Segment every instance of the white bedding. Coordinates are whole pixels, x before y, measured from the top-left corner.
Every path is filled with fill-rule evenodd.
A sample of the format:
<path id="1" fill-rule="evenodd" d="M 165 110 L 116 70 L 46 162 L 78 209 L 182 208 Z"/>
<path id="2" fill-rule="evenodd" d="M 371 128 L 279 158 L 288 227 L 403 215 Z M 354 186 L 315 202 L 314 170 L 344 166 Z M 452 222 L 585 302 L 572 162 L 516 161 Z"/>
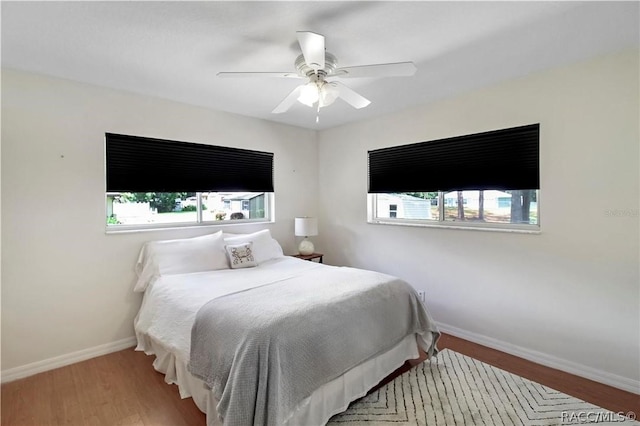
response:
<path id="1" fill-rule="evenodd" d="M 319 264 L 288 257 L 283 257 L 270 260 L 255 268 L 222 270 L 161 276 L 146 289 L 141 307 L 134 324 L 136 333 L 141 341 L 139 334 L 144 334 L 161 343 L 168 350 L 175 353 L 185 363 L 189 361 L 191 331 L 197 311 L 210 300 L 226 295 L 266 285 L 289 278 L 307 270 L 320 267 Z"/>
<path id="2" fill-rule="evenodd" d="M 200 387 L 202 383 L 194 378 L 169 378 L 170 371 L 180 370 L 183 376 L 187 374 L 185 369 L 190 357 L 191 330 L 198 310 L 209 301 L 230 294 L 240 292 L 285 280 L 315 268 L 322 268 L 319 264 L 288 257 L 279 257 L 265 262 L 254 268 L 232 270 L 228 269 L 205 272 L 161 276 L 146 289 L 141 307 L 135 322 L 135 329 L 138 340 L 137 350 L 163 357 L 153 364 L 157 369 L 167 374 L 167 381 L 179 384 L 182 397 L 194 396 L 200 409 L 208 413 L 207 424 L 216 424 L 215 403 L 211 398 L 211 392 Z M 417 356 L 417 346 L 414 338 L 406 339 L 387 353 L 371 360 L 362 366 L 363 371 L 352 373 L 351 379 L 346 382 L 344 377 L 326 384 L 304 402 L 301 413 L 292 414 L 291 421 L 303 419 L 314 424 L 325 423 L 329 416 L 347 408 L 345 403 L 359 396 L 409 358 Z M 431 347 L 432 335 L 425 335 L 417 340 L 424 350 Z M 329 389 L 337 389 L 341 389 L 341 398 L 331 397 Z M 376 376 L 363 378 L 357 374 L 374 372 Z"/>

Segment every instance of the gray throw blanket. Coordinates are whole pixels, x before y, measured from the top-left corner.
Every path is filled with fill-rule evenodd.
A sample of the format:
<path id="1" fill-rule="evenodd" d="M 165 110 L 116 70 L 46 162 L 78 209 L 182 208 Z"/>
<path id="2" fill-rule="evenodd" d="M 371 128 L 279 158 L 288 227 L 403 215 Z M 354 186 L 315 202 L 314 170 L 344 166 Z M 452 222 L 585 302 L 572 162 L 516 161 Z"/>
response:
<path id="1" fill-rule="evenodd" d="M 211 300 L 198 311 L 192 330 L 189 371 L 210 386 L 219 402 L 217 410 L 225 425 L 282 425 L 297 405 L 318 388 L 357 365 L 390 349 L 408 335 L 434 333 L 434 343 L 438 334 L 437 328 L 411 286 L 397 278 L 371 271 L 327 266 L 310 270 L 289 279 Z M 435 353 L 435 344 L 429 350 L 430 356 Z"/>

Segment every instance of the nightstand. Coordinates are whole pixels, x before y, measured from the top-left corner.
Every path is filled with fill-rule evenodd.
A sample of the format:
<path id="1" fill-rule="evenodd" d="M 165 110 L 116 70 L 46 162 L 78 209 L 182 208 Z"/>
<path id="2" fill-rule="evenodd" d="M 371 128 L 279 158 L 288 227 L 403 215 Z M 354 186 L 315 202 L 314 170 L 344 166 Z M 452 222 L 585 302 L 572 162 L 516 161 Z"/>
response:
<path id="1" fill-rule="evenodd" d="M 319 263 L 323 263 L 323 254 L 321 253 L 313 253 L 309 255 L 297 254 L 291 256 L 294 257 L 305 260 L 312 261 L 314 260 L 312 259 L 319 259 Z"/>

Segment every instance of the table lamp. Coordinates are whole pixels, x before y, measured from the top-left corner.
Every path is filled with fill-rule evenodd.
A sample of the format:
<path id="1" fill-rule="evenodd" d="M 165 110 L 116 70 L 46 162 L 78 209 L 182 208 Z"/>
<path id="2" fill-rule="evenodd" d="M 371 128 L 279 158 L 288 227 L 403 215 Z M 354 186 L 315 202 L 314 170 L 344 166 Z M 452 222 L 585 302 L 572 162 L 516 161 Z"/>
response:
<path id="1" fill-rule="evenodd" d="M 318 235 L 317 218 L 307 217 L 295 217 L 295 236 L 303 236 L 304 238 L 300 243 L 298 247 L 299 253 L 303 255 L 309 255 L 314 253 L 314 246 L 312 242 L 307 238 L 310 236 L 314 236 Z"/>

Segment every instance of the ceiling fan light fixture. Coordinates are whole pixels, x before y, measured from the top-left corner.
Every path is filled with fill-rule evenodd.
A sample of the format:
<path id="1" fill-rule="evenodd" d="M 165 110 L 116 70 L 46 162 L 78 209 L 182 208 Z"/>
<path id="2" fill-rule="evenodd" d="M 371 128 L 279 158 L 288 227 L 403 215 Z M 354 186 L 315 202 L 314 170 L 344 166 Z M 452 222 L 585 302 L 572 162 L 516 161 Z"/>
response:
<path id="1" fill-rule="evenodd" d="M 319 107 L 325 107 L 330 105 L 335 102 L 339 95 L 339 91 L 337 87 L 328 82 L 324 82 L 324 84 L 320 87 L 319 94 Z"/>
<path id="2" fill-rule="evenodd" d="M 302 87 L 298 99 L 299 102 L 310 107 L 312 107 L 314 103 L 319 100 L 319 90 L 316 82 L 309 82 Z"/>

